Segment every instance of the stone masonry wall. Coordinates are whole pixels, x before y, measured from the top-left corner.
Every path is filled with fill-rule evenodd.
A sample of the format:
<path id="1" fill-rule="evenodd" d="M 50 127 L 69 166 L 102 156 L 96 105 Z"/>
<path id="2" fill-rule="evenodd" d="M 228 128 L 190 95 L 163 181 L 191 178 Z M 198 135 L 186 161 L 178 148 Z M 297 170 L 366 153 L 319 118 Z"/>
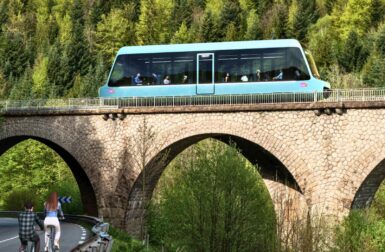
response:
<path id="1" fill-rule="evenodd" d="M 376 191 L 377 183 L 370 183 L 371 175 L 378 179 L 378 172 L 371 173 L 385 158 L 385 109 L 349 109 L 342 115 L 333 114 L 317 116 L 310 110 L 237 112 L 169 113 L 128 114 L 124 120 L 104 120 L 101 115 L 74 115 L 8 116 L 1 126 L 0 137 L 0 146 L 4 146 L 14 137 L 29 137 L 47 140 L 69 152 L 87 175 L 95 194 L 99 215 L 107 218 L 114 224 L 136 232 L 138 227 L 127 227 L 131 223 L 124 220 L 129 208 L 141 212 L 144 205 L 129 198 L 138 196 L 130 193 L 141 173 L 139 144 L 141 140 L 139 132 L 144 123 L 155 132 L 155 138 L 151 143 L 145 162 L 148 162 L 169 146 L 183 145 L 185 140 L 195 136 L 233 135 L 248 140 L 261 146 L 277 158 L 293 176 L 299 186 L 303 199 L 312 211 L 340 218 L 351 209 L 353 200 L 363 201 Z M 149 186 L 147 195 L 138 199 L 150 197 L 156 181 L 152 181 Z M 360 188 L 364 181 L 367 188 Z M 153 166 L 147 166 L 149 174 Z M 299 208 L 308 208 L 301 203 Z"/>

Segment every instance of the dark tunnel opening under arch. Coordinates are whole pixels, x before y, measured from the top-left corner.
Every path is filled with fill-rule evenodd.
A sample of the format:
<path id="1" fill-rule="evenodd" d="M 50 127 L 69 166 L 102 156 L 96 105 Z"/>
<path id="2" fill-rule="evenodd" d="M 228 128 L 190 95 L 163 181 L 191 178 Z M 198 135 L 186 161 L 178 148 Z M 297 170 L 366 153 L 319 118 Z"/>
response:
<path id="1" fill-rule="evenodd" d="M 4 139 L 0 141 L 0 156 L 4 153 L 9 149 L 21 142 L 26 140 L 31 139 L 35 140 L 47 146 L 56 152 L 64 161 L 70 169 L 76 181 L 79 188 L 83 205 L 83 209 L 85 214 L 93 216 L 98 216 L 98 211 L 96 198 L 95 193 L 92 186 L 90 181 L 87 175 L 82 168 L 75 158 L 67 151 L 63 148 L 57 144 L 49 140 L 43 138 L 31 136 L 15 136 Z"/>
<path id="2" fill-rule="evenodd" d="M 358 189 L 355 194 L 350 208 L 353 209 L 358 209 L 365 208 L 370 206 L 378 189 L 385 178 L 385 159 L 384 159 L 371 171 L 362 183 Z"/>

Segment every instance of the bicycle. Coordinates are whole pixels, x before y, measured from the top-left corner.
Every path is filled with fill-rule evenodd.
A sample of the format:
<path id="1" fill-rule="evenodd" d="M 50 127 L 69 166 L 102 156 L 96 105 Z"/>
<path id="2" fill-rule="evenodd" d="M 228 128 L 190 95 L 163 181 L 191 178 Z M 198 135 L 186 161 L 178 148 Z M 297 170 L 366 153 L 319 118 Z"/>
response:
<path id="1" fill-rule="evenodd" d="M 56 251 L 55 247 L 54 242 L 56 231 L 56 229 L 54 225 L 48 225 L 47 228 L 49 230 L 48 235 L 48 252 L 54 252 Z"/>
<path id="2" fill-rule="evenodd" d="M 35 249 L 36 242 L 31 240 L 27 240 L 27 247 L 26 245 L 25 249 L 19 251 L 22 252 L 33 252 L 37 251 Z M 37 231 L 39 230 L 34 229 Z"/>
<path id="3" fill-rule="evenodd" d="M 48 252 L 58 252 L 59 250 L 58 248 L 54 248 L 56 247 L 54 242 L 56 233 L 56 227 L 53 225 L 47 225 L 48 235 Z M 65 220 L 65 218 L 64 217 L 60 217 L 59 220 Z"/>
<path id="4" fill-rule="evenodd" d="M 20 252 L 28 252 L 26 251 L 31 252 L 35 252 L 35 242 L 33 241 L 28 240 L 27 243 L 27 245 L 25 249 L 24 250 L 20 250 Z"/>

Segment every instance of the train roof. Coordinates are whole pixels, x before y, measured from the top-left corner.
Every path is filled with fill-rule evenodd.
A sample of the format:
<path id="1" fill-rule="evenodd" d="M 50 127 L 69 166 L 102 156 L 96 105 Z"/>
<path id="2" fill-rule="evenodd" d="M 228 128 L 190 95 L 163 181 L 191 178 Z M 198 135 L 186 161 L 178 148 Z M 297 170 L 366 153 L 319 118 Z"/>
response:
<path id="1" fill-rule="evenodd" d="M 224 42 L 197 43 L 185 44 L 154 45 L 136 46 L 129 46 L 123 47 L 118 51 L 118 55 L 125 54 L 136 54 L 177 52 L 211 51 L 224 50 L 248 49 L 259 48 L 272 48 L 295 47 L 301 47 L 300 43 L 294 39 L 279 39 L 275 40 L 262 40 L 246 41 Z"/>

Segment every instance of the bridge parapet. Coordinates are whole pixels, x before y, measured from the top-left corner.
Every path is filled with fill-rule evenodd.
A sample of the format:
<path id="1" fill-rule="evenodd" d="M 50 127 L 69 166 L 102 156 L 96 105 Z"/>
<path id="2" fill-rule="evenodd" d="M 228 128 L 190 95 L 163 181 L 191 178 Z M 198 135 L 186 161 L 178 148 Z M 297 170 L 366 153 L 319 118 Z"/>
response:
<path id="1" fill-rule="evenodd" d="M 180 97 L 138 97 L 116 98 L 80 98 L 56 99 L 14 100 L 0 101 L 0 110 L 4 113 L 14 113 L 22 111 L 34 114 L 39 113 L 103 113 L 106 111 L 121 111 L 121 109 L 132 111 L 138 110 L 143 111 L 155 110 L 175 112 L 181 111 L 185 112 L 190 111 L 195 112 L 199 111 L 222 110 L 229 110 L 233 111 L 242 110 L 293 110 L 302 109 L 307 110 L 311 109 L 315 110 L 330 109 L 381 107 L 385 107 L 385 89 L 354 89 L 350 90 L 334 90 L 325 92 L 303 93 L 281 93 L 259 94 L 237 95 L 212 95 Z"/>

